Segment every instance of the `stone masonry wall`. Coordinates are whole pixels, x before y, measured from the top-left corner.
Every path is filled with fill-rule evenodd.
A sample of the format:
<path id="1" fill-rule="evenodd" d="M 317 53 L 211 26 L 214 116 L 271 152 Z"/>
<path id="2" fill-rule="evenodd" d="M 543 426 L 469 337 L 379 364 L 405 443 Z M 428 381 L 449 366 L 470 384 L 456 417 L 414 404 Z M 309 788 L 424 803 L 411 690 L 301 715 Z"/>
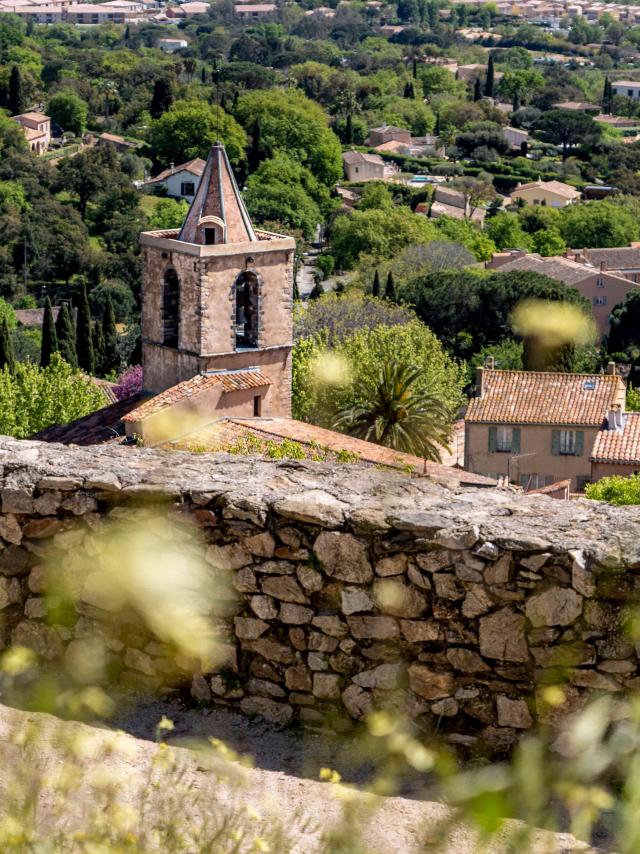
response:
<path id="1" fill-rule="evenodd" d="M 72 621 L 59 626 L 48 613 L 41 563 L 53 552 L 62 563 L 83 554 L 90 536 L 110 517 L 135 513 L 150 505 L 204 536 L 207 565 L 231 593 L 210 607 L 228 653 L 219 671 L 205 672 L 192 662 L 181 662 L 170 678 L 166 648 L 139 626 L 133 626 L 126 645 L 113 641 L 110 647 L 119 677 L 135 685 L 187 683 L 200 703 L 225 705 L 278 722 L 345 725 L 375 708 L 392 706 L 417 719 L 424 731 L 438 730 L 454 743 L 505 749 L 538 718 L 554 722 L 559 713 L 579 708 L 593 691 L 621 692 L 640 688 L 638 649 L 624 630 L 640 590 L 640 508 L 614 508 L 584 501 L 559 502 L 542 495 L 527 497 L 504 491 L 454 487 L 353 465 L 329 465 L 103 446 L 88 448 L 67 447 L 0 438 L 0 608 L 4 644 L 22 643 L 50 660 L 82 647 L 91 631 L 100 631 L 100 605 L 79 598 Z M 543 705 L 540 688 L 563 683 L 566 701 L 560 709 Z"/>

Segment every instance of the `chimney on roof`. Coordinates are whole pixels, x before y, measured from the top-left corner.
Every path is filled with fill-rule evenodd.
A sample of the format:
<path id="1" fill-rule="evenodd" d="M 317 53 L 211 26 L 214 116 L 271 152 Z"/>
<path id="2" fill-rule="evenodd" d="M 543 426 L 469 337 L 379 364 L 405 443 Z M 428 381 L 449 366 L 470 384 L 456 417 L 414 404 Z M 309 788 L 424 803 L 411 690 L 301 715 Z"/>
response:
<path id="1" fill-rule="evenodd" d="M 484 367 L 488 369 L 489 370 L 493 370 L 495 367 L 495 361 L 494 356 L 490 355 L 486 357 Z"/>
<path id="2" fill-rule="evenodd" d="M 613 403 L 607 415 L 607 430 L 620 432 L 624 430 L 626 416 L 623 412 L 621 406 Z"/>
<path id="3" fill-rule="evenodd" d="M 614 376 L 617 374 L 616 367 L 616 363 L 613 361 L 609 361 L 605 369 L 605 374 Z"/>
<path id="4" fill-rule="evenodd" d="M 600 270 L 600 272 L 604 272 L 606 269 L 606 263 L 603 261 L 601 261 L 599 266 Z"/>
<path id="5" fill-rule="evenodd" d="M 175 166 L 174 162 L 171 162 L 170 165 L 170 170 L 171 174 L 174 174 L 175 170 Z"/>

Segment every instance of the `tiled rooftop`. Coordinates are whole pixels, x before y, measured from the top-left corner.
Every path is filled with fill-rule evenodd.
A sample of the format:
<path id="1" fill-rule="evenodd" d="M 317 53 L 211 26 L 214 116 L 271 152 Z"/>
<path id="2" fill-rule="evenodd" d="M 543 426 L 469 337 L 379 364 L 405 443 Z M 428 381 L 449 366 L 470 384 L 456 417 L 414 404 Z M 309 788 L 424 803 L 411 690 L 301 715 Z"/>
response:
<path id="1" fill-rule="evenodd" d="M 222 418 L 167 445 L 171 447 L 183 449 L 197 449 L 201 451 L 220 451 L 229 449 L 241 440 L 253 436 L 264 442 L 274 441 L 278 444 L 285 440 L 294 441 L 308 448 L 308 457 L 312 459 L 318 448 L 326 449 L 334 456 L 346 451 L 357 455 L 360 462 L 371 465 L 380 465 L 392 468 L 410 468 L 415 474 L 425 474 L 431 478 L 458 482 L 470 485 L 495 486 L 494 479 L 468 472 L 450 465 L 426 462 L 421 458 L 399 452 L 340 433 L 288 418 Z M 452 459 L 444 449 L 443 459 Z"/>
<path id="2" fill-rule="evenodd" d="M 46 428 L 30 438 L 42 441 L 85 446 L 95 445 L 118 440 L 124 436 L 123 417 L 140 403 L 140 397 L 136 396 L 125 400 L 114 403 L 68 424 L 56 425 Z"/>
<path id="3" fill-rule="evenodd" d="M 548 424 L 591 426 L 601 426 L 612 405 L 619 402 L 624 393 L 624 384 L 620 377 L 607 374 L 593 375 L 542 372 L 506 371 L 485 369 L 483 373 L 483 394 L 470 401 L 465 421 L 479 423 Z"/>
<path id="4" fill-rule="evenodd" d="M 605 269 L 619 271 L 634 269 L 640 269 L 640 247 L 635 247 L 598 248 L 591 248 L 583 249 L 582 253 L 585 259 L 596 267 L 605 264 Z"/>
<path id="5" fill-rule="evenodd" d="M 239 390 L 258 388 L 271 385 L 271 380 L 257 369 L 223 373 L 199 374 L 174 386 L 147 400 L 137 408 L 126 415 L 123 420 L 131 422 L 140 422 L 151 416 L 198 395 L 208 389 L 221 385 L 224 393 Z"/>
<path id="6" fill-rule="evenodd" d="M 640 413 L 626 413 L 625 425 L 623 430 L 601 430 L 597 435 L 591 456 L 593 462 L 617 464 L 635 464 L 640 465 Z"/>

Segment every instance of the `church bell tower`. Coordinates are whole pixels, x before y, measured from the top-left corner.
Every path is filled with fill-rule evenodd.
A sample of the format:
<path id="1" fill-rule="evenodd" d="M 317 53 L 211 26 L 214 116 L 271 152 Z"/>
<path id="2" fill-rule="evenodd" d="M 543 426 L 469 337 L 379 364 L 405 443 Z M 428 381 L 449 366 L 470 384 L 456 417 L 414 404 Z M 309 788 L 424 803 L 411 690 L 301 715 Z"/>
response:
<path id="1" fill-rule="evenodd" d="M 291 416 L 292 303 L 295 239 L 255 229 L 244 204 L 223 145 L 217 142 L 211 149 L 196 194 L 181 229 L 145 232 L 141 236 L 143 267 L 142 318 L 142 341 L 145 390 L 158 393 L 198 375 L 219 376 L 228 392 L 219 403 L 220 414 Z"/>

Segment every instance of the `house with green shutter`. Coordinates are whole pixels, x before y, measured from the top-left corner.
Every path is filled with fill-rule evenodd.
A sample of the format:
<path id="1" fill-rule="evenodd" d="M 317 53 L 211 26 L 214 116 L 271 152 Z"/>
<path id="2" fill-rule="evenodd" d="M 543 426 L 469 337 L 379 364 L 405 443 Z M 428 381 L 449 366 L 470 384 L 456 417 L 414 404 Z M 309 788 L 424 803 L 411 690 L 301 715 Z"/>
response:
<path id="1" fill-rule="evenodd" d="M 626 385 L 612 361 L 603 374 L 579 374 L 497 370 L 489 366 L 477 368 L 475 396 L 470 401 L 465 418 L 465 470 L 492 477 L 505 478 L 529 491 L 563 480 L 571 480 L 571 491 L 580 492 L 591 479 L 591 457 L 596 439 L 601 431 L 618 431 L 624 423 L 624 413 Z"/>

